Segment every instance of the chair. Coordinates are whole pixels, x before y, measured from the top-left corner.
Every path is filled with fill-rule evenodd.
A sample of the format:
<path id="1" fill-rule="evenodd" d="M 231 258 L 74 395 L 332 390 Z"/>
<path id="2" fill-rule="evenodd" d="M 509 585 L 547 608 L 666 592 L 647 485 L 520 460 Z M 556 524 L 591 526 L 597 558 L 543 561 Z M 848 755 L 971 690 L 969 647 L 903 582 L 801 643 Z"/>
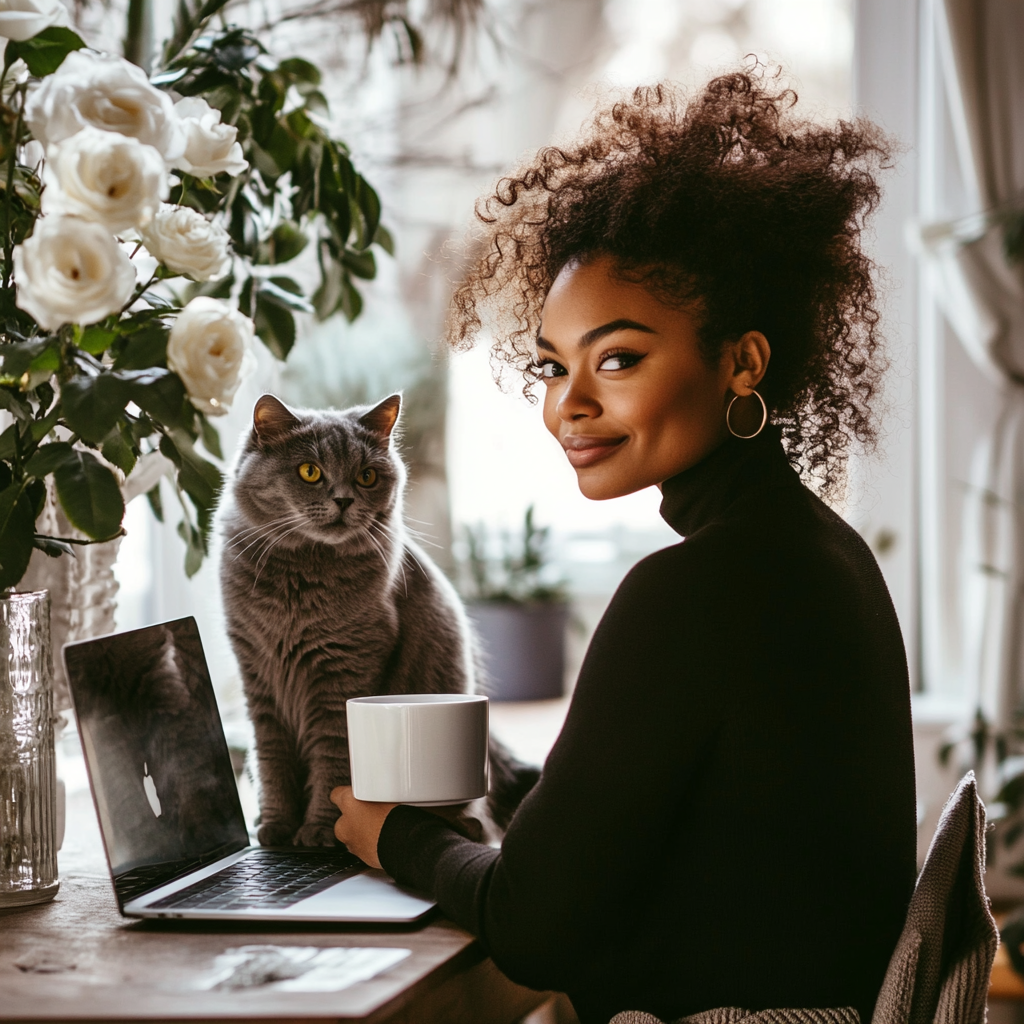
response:
<path id="1" fill-rule="evenodd" d="M 909 906 L 906 922 L 889 964 L 874 1012 L 871 1024 L 984 1024 L 989 980 L 999 936 L 984 889 L 983 878 L 985 858 L 985 811 L 973 772 L 969 772 L 960 782 L 944 808 Z M 859 1015 L 851 1008 L 745 1010 L 731 1007 L 705 1011 L 682 1019 L 676 1024 L 859 1024 Z M 637 1011 L 625 1011 L 616 1015 L 609 1024 L 663 1024 L 654 1015 Z"/>

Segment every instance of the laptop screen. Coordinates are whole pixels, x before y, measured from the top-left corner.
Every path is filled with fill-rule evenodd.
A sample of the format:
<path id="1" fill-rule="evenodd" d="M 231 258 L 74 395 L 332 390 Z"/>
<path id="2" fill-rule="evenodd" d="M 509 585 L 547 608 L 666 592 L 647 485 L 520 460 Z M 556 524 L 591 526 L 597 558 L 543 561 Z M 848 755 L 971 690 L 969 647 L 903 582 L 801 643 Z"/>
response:
<path id="1" fill-rule="evenodd" d="M 191 617 L 64 646 L 66 668 L 106 850 L 120 903 L 192 869 L 248 845 L 248 836 L 212 686 L 195 620 Z"/>

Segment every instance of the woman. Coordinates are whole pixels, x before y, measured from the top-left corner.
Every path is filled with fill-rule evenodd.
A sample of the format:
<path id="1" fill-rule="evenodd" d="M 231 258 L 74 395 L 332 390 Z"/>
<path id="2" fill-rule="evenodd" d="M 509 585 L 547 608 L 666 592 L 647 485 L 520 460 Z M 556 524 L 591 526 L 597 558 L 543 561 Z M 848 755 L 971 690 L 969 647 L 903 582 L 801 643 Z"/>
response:
<path id="1" fill-rule="evenodd" d="M 908 677 L 898 622 L 877 564 L 862 539 L 801 482 L 797 469 L 827 496 L 840 492 L 847 445 L 874 439 L 870 407 L 881 373 L 870 262 L 860 249 L 861 224 L 880 197 L 871 169 L 885 158 L 884 142 L 871 126 L 841 123 L 829 129 L 793 118 L 793 96 L 759 76 L 736 74 L 717 79 L 686 105 L 667 89 L 642 90 L 598 116 L 575 146 L 544 150 L 514 177 L 503 179 L 479 212 L 488 234 L 487 250 L 454 299 L 453 336 L 460 344 L 487 323 L 507 360 L 544 381 L 544 422 L 564 448 L 585 496 L 602 500 L 659 484 L 663 517 L 686 540 L 643 559 L 622 582 L 592 640 L 562 733 L 498 850 L 474 843 L 424 809 L 356 802 L 347 788 L 336 789 L 337 836 L 365 861 L 434 896 L 447 915 L 476 934 L 508 977 L 534 988 L 566 991 L 584 1024 L 603 1024 L 621 1009 L 644 1009 L 667 1021 L 712 1008 L 854 1007 L 867 1022 L 904 919 L 915 876 L 915 803 Z"/>

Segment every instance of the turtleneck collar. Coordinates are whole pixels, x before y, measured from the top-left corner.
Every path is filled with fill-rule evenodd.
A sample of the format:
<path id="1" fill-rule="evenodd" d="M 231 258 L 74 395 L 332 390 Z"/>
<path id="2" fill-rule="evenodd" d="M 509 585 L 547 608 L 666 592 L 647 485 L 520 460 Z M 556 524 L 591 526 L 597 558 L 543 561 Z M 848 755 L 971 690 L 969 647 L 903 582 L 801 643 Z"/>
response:
<path id="1" fill-rule="evenodd" d="M 756 483 L 778 469 L 789 467 L 781 441 L 781 429 L 769 425 L 755 438 L 746 440 L 730 437 L 699 463 L 662 483 L 663 499 L 660 508 L 661 516 L 679 535 L 688 536 L 718 518 Z"/>

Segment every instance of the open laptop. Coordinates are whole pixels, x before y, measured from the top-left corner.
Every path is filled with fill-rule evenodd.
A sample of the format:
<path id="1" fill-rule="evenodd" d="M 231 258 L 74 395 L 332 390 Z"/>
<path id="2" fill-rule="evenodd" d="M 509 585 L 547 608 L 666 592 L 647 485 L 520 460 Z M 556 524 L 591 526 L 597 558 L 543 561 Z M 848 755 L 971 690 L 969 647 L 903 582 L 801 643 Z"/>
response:
<path id="1" fill-rule="evenodd" d="M 197 626 L 192 617 L 63 646 L 63 654 L 93 794 L 120 912 L 128 917 L 403 923 L 415 922 L 433 909 L 433 902 L 397 887 L 383 872 L 372 870 L 342 848 L 263 848 L 250 845 L 231 762 Z"/>

